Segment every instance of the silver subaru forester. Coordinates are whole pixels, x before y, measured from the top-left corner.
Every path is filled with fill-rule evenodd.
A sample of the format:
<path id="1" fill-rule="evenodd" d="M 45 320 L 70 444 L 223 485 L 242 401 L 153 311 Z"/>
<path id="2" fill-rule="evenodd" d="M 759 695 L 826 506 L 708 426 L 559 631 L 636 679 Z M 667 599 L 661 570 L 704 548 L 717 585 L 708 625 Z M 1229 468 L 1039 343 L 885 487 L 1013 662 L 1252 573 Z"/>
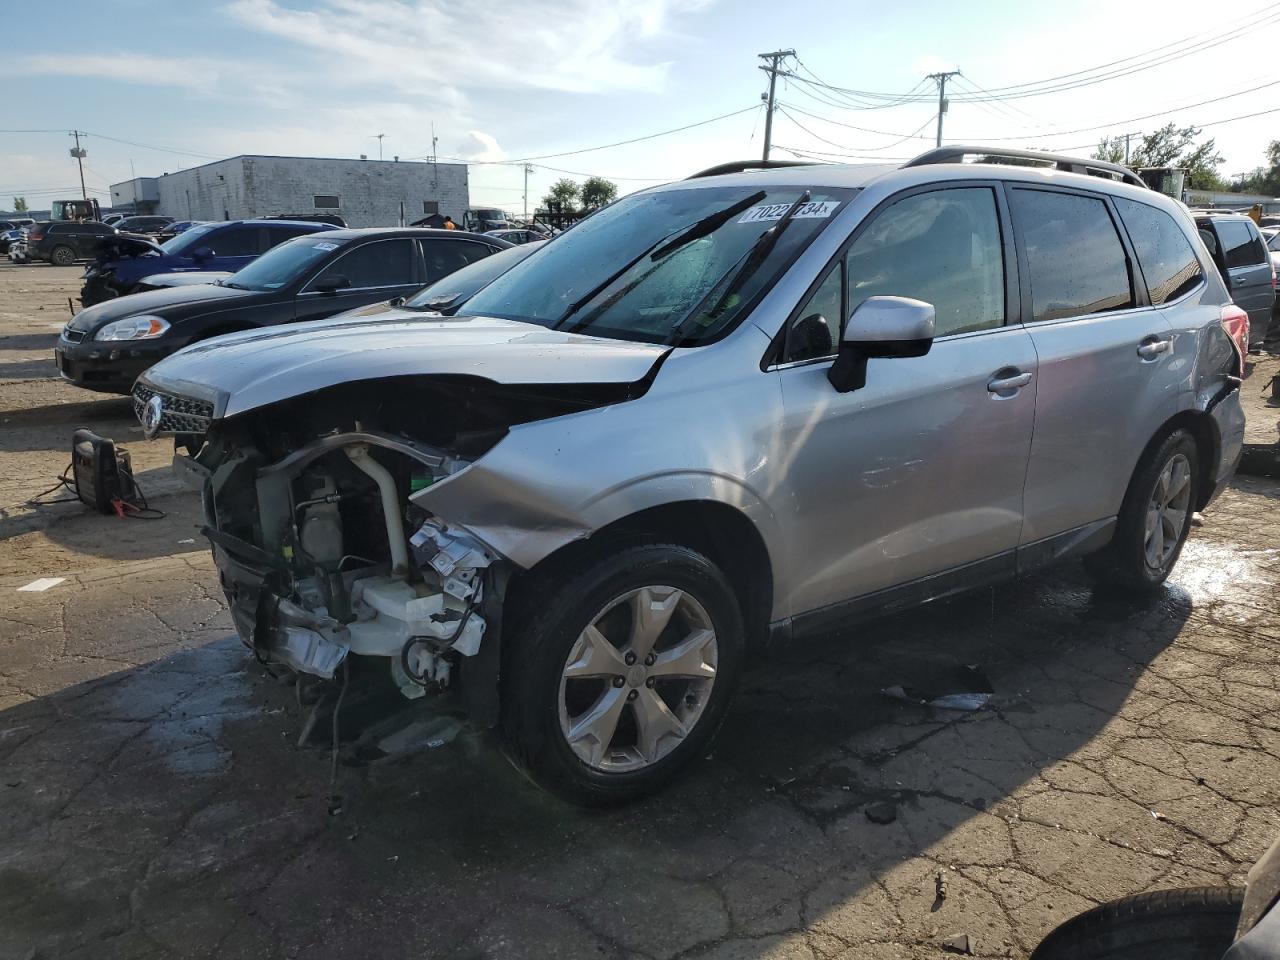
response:
<path id="1" fill-rule="evenodd" d="M 482 727 L 498 727 L 510 755 L 547 789 L 580 803 L 620 802 L 650 790 L 707 750 L 749 651 L 1082 556 L 1104 584 L 1134 591 L 1158 588 L 1177 560 L 1192 521 L 1231 477 L 1244 437 L 1239 391 L 1248 318 L 1233 305 L 1186 209 L 1116 165 L 1024 154 L 1019 165 L 959 162 L 974 149 L 948 148 L 900 166 L 738 165 L 627 196 L 570 229 L 466 299 L 431 296 L 318 322 L 221 336 L 166 358 L 137 381 L 133 399 L 149 436 L 168 432 L 187 453 L 174 463 L 202 489 L 207 532 L 239 635 L 257 656 L 331 691 L 359 681 L 383 685 L 391 699 L 434 697 Z"/>

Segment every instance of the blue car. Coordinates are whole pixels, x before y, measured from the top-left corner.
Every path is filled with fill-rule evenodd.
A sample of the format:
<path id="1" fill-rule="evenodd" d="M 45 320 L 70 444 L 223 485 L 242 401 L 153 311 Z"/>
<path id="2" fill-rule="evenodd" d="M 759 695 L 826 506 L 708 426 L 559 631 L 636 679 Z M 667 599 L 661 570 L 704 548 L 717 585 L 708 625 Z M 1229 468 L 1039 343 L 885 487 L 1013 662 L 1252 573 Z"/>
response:
<path id="1" fill-rule="evenodd" d="M 97 258 L 84 273 L 80 302 L 85 307 L 133 292 L 141 279 L 158 274 L 194 271 L 237 271 L 267 250 L 290 239 L 311 233 L 335 229 L 331 224 L 315 222 L 264 220 L 242 220 L 196 224 L 161 245 L 142 237 L 123 235 L 104 238 Z"/>

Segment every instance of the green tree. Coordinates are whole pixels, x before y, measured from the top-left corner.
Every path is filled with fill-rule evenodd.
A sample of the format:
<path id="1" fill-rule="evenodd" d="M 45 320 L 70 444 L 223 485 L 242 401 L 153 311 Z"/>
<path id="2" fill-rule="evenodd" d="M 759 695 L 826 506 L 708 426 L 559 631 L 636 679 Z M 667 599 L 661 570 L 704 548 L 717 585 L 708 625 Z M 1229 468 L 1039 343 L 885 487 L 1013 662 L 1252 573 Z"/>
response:
<path id="1" fill-rule="evenodd" d="M 28 211 L 28 204 L 24 196 L 13 197 L 13 206 L 16 213 L 24 213 Z"/>
<path id="2" fill-rule="evenodd" d="M 543 197 L 542 203 L 548 209 L 554 211 L 572 211 L 579 197 L 580 191 L 578 184 L 567 178 L 560 178 L 550 189 L 547 195 Z"/>
<path id="3" fill-rule="evenodd" d="M 1270 141 L 1265 153 L 1268 166 L 1260 166 L 1231 186 L 1232 191 L 1280 196 L 1280 140 Z"/>
<path id="4" fill-rule="evenodd" d="M 617 199 L 617 185 L 601 177 L 594 176 L 587 179 L 582 185 L 580 191 L 581 204 L 584 211 L 590 211 L 598 209 Z"/>
<path id="5" fill-rule="evenodd" d="M 1185 186 L 1189 189 L 1204 190 L 1223 190 L 1226 185 L 1216 171 L 1224 160 L 1217 150 L 1213 137 L 1197 145 L 1196 140 L 1202 129 L 1192 126 L 1180 127 L 1170 123 L 1165 126 L 1130 143 L 1128 162 L 1129 167 L 1180 167 L 1186 170 Z M 1125 144 L 1124 137 L 1103 138 L 1093 155 L 1094 159 L 1125 163 Z"/>

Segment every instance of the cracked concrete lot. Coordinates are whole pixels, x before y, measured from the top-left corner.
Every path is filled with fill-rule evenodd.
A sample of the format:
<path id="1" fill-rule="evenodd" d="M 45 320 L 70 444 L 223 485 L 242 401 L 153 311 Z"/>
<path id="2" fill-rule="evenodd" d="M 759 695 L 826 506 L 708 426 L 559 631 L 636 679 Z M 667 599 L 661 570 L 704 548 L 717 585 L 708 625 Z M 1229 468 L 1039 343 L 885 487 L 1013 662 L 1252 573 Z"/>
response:
<path id="1" fill-rule="evenodd" d="M 336 957 L 419 958 L 940 958 L 944 939 L 966 933 L 977 956 L 1024 956 L 1056 923 L 1101 900 L 1165 886 L 1237 883 L 1280 829 L 1280 609 L 1280 483 L 1240 477 L 1197 528 L 1168 589 L 1156 600 L 1126 601 L 1095 595 L 1078 564 L 774 653 L 754 664 L 711 754 L 659 796 L 620 810 L 592 813 L 560 805 L 522 780 L 480 732 L 392 764 L 339 769 L 342 813 L 328 815 L 329 752 L 295 747 L 301 716 L 292 691 L 247 658 L 234 638 L 209 557 L 195 530 L 195 502 L 167 477 L 168 448 L 142 442 L 123 401 L 81 393 L 56 381 L 49 353 L 78 269 L 0 268 L 0 958 Z M 77 505 L 25 506 L 65 465 L 71 429 L 83 423 L 128 444 L 147 494 L 168 517 L 149 523 L 89 515 Z M 881 696 L 894 683 L 925 689 L 963 664 L 978 664 L 996 691 L 990 708 L 974 713 L 945 712 Z M 1273 440 L 1276 411 L 1256 400 L 1274 362 L 1249 377 L 1252 429 Z M 40 577 L 67 578 L 43 593 L 15 589 Z M 876 825 L 864 810 L 888 802 L 897 818 Z"/>

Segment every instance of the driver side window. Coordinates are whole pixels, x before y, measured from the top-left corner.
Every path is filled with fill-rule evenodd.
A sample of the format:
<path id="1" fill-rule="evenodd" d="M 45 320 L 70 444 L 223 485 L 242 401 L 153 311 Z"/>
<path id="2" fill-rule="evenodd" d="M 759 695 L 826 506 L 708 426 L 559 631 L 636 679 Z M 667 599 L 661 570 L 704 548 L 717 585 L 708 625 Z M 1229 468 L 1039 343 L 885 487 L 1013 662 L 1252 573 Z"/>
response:
<path id="1" fill-rule="evenodd" d="M 823 358 L 836 353 L 844 321 L 862 302 L 873 296 L 899 296 L 922 300 L 935 306 L 937 337 L 1000 327 L 1005 321 L 1005 278 L 999 218 L 993 192 L 989 187 L 963 187 L 913 194 L 891 204 L 868 224 L 797 315 L 787 336 L 786 362 Z"/>

